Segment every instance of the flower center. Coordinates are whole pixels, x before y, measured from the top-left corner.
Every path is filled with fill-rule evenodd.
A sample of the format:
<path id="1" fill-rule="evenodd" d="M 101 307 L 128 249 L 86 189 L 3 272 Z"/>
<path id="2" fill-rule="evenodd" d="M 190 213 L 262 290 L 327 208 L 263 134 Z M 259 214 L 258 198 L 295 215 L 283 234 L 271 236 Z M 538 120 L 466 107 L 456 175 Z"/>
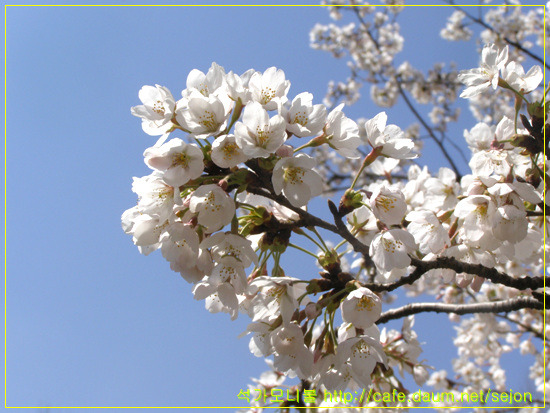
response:
<path id="1" fill-rule="evenodd" d="M 264 147 L 270 137 L 270 132 L 267 130 L 262 129 L 259 127 L 257 127 L 256 132 L 257 138 L 260 145 L 260 146 Z"/>
<path id="2" fill-rule="evenodd" d="M 302 126 L 306 126 L 308 122 L 308 118 L 306 114 L 306 112 L 297 112 L 292 123 L 296 124 L 300 124 Z"/>
<path id="3" fill-rule="evenodd" d="M 237 151 L 237 145 L 234 143 L 228 143 L 228 144 L 224 146 L 223 151 L 224 155 L 223 156 L 226 160 L 230 159 L 236 155 Z"/>
<path id="4" fill-rule="evenodd" d="M 377 196 L 376 203 L 377 207 L 382 209 L 386 212 L 388 212 L 392 209 L 395 208 L 395 198 L 383 196 L 379 196 L 378 198 Z"/>
<path id="5" fill-rule="evenodd" d="M 275 96 L 275 90 L 269 87 L 266 87 L 262 89 L 260 100 L 263 105 L 264 105 L 271 101 Z"/>
<path id="6" fill-rule="evenodd" d="M 215 120 L 213 113 L 210 111 L 206 110 L 202 116 L 201 115 L 199 123 L 205 127 L 210 131 L 216 131 L 218 126 L 218 124 Z"/>
<path id="7" fill-rule="evenodd" d="M 173 156 L 172 161 L 172 167 L 179 166 L 183 168 L 187 168 L 189 164 L 189 156 L 185 153 L 178 153 Z"/>
<path id="8" fill-rule="evenodd" d="M 358 301 L 357 305 L 357 309 L 361 311 L 361 310 L 365 310 L 369 311 L 372 310 L 375 305 L 375 303 L 373 299 L 369 297 L 365 296 L 364 296 Z"/>
<path id="9" fill-rule="evenodd" d="M 304 184 L 303 177 L 305 173 L 305 172 L 302 168 L 298 167 L 290 167 L 285 169 L 284 174 L 284 178 L 285 182 L 287 182 L 293 185 L 300 184 Z"/>
<path id="10" fill-rule="evenodd" d="M 162 101 L 158 100 L 154 103 L 152 110 L 154 110 L 152 111 L 164 117 L 165 111 Z"/>

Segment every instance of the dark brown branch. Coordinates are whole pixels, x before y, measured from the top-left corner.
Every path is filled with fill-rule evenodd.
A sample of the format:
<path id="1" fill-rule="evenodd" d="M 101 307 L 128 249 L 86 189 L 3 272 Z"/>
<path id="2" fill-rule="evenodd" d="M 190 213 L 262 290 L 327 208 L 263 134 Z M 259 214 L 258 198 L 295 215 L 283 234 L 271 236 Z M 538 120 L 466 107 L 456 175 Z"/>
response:
<path id="1" fill-rule="evenodd" d="M 342 216 L 339 212 L 335 204 L 330 200 L 328 200 L 328 204 L 330 211 L 334 217 L 334 221 L 338 230 L 339 235 L 341 235 L 344 239 L 350 243 L 356 252 L 363 254 L 364 258 L 370 260 L 369 250 L 369 246 L 365 245 L 356 238 L 350 232 L 342 220 Z"/>
<path id="2" fill-rule="evenodd" d="M 336 226 L 325 221 L 315 216 L 300 208 L 294 206 L 283 196 L 270 193 L 263 189 L 253 186 L 248 186 L 247 191 L 252 194 L 259 195 L 272 200 L 283 206 L 284 206 L 296 213 L 300 216 L 301 220 L 300 226 L 314 226 L 322 228 L 337 234 L 341 234 Z"/>
<path id="3" fill-rule="evenodd" d="M 382 324 L 394 319 L 399 319 L 414 314 L 425 312 L 448 313 L 452 313 L 460 315 L 464 314 L 481 313 L 497 313 L 515 311 L 525 308 L 529 308 L 542 310 L 542 304 L 538 301 L 532 298 L 523 296 L 512 299 L 500 301 L 469 304 L 420 303 L 413 303 L 394 309 L 384 312 L 376 323 Z"/>
<path id="4" fill-rule="evenodd" d="M 412 284 L 420 278 L 426 271 L 422 268 L 417 267 L 411 274 L 402 277 L 397 281 L 393 283 L 384 284 L 370 283 L 366 283 L 362 285 L 374 292 L 389 292 L 394 290 L 404 285 L 408 284 Z"/>
<path id="5" fill-rule="evenodd" d="M 520 290 L 534 289 L 543 288 L 545 280 L 548 285 L 550 285 L 550 277 L 528 277 L 514 278 L 493 268 L 486 267 L 480 264 L 470 264 L 459 261 L 452 257 L 440 257 L 432 261 L 423 261 L 415 258 L 411 258 L 411 264 L 424 273 L 432 269 L 441 268 L 451 269 L 458 273 L 466 273 L 482 277 L 496 283 Z"/>

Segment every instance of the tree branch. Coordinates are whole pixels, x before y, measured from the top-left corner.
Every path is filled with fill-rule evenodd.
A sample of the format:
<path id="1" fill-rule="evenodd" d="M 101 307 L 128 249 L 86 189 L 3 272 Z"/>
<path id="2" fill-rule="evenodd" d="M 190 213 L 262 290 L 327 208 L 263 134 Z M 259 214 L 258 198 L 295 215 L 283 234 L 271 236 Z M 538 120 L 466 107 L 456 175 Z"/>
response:
<path id="1" fill-rule="evenodd" d="M 338 230 L 339 235 L 340 235 L 347 241 L 351 244 L 355 251 L 362 254 L 366 260 L 371 261 L 369 253 L 369 247 L 361 242 L 355 237 L 351 233 L 345 225 L 342 220 L 342 216 L 338 210 L 335 204 L 330 200 L 328 200 L 328 204 L 330 211 L 334 217 L 334 221 Z"/>
<path id="2" fill-rule="evenodd" d="M 382 324 L 394 319 L 402 318 L 414 314 L 425 312 L 448 313 L 453 313 L 458 315 L 476 313 L 495 313 L 515 311 L 525 308 L 529 308 L 542 310 L 542 303 L 532 298 L 523 296 L 512 299 L 500 301 L 469 304 L 455 304 L 433 303 L 412 303 L 396 309 L 389 310 L 383 313 L 376 324 Z"/>
<path id="3" fill-rule="evenodd" d="M 528 277 L 514 278 L 493 268 L 486 267 L 480 264 L 470 264 L 459 261 L 452 257 L 440 257 L 432 261 L 424 261 L 411 257 L 411 264 L 424 273 L 432 269 L 440 268 L 451 269 L 458 273 L 466 273 L 482 277 L 496 283 L 520 290 L 534 289 L 543 288 L 545 281 L 550 285 L 550 277 Z"/>
<path id="4" fill-rule="evenodd" d="M 402 277 L 397 281 L 393 283 L 384 284 L 372 283 L 364 283 L 363 286 L 369 289 L 374 292 L 389 292 L 394 290 L 404 285 L 408 284 L 412 284 L 420 278 L 426 271 L 422 268 L 417 267 L 411 274 Z"/>

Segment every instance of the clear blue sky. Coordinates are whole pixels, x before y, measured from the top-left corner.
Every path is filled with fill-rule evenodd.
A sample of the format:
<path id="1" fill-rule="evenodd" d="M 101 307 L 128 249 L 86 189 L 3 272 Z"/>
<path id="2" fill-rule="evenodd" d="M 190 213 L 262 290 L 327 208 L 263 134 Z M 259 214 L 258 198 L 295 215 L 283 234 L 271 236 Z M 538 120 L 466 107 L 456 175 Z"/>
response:
<path id="1" fill-rule="evenodd" d="M 346 62 L 309 48 L 309 31 L 316 22 L 329 23 L 328 11 L 319 7 L 266 8 L 160 7 L 11 7 L 7 8 L 7 83 L 8 219 L 7 280 L 7 406 L 241 406 L 236 394 L 265 369 L 265 363 L 248 352 L 248 338 L 237 339 L 249 321 L 243 314 L 233 323 L 226 314 L 208 314 L 202 303 L 193 300 L 189 285 L 171 270 L 159 253 L 142 257 L 120 226 L 120 214 L 137 202 L 131 190 L 131 177 L 149 174 L 141 154 L 156 140 L 142 132 L 139 119 L 130 116 L 130 107 L 140 103 L 136 94 L 143 85 L 165 85 L 178 97 L 190 70 L 196 68 L 206 72 L 213 61 L 240 74 L 250 68 L 262 71 L 273 65 L 283 69 L 291 82 L 290 97 L 306 90 L 314 94 L 316 104 L 322 102 L 329 79 L 342 80 L 347 76 Z M 461 58 L 459 68 L 476 67 L 478 58 L 470 45 L 443 43 L 437 39 L 448 9 L 410 8 L 400 18 L 407 36 L 403 56 L 424 69 L 436 54 L 445 61 Z M 424 357 L 437 368 L 446 367 L 455 355 L 447 317 L 417 317 L 419 340 L 426 343 Z M 350 117 L 371 117 L 380 111 L 369 101 L 368 96 L 347 111 Z M 390 113 L 390 122 L 406 126 L 412 118 L 400 108 Z M 513 389 L 522 389 L 527 377 L 527 367 L 519 362 Z M 444 165 L 433 151 L 430 166 Z M 457 139 L 462 139 L 462 129 L 474 124 L 457 127 Z M 444 339 L 434 333 L 447 330 Z"/>

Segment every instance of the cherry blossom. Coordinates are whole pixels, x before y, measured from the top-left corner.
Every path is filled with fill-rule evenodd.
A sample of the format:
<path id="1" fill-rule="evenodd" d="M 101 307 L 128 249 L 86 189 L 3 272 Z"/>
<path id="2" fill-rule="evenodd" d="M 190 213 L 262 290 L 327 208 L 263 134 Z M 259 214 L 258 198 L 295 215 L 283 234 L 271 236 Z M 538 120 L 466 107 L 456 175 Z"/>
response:
<path id="1" fill-rule="evenodd" d="M 411 152 L 414 147 L 412 140 L 405 138 L 402 130 L 397 125 L 386 125 L 387 120 L 387 116 L 385 112 L 381 112 L 373 118 L 365 123 L 366 137 L 367 142 L 375 149 L 379 148 L 382 155 L 398 159 L 406 159 L 415 158 L 417 155 Z"/>
<path id="2" fill-rule="evenodd" d="M 501 50 L 493 44 L 489 44 L 484 47 L 482 51 L 480 67 L 462 72 L 458 76 L 458 80 L 466 84 L 467 88 L 461 93 L 460 97 L 465 98 L 470 98 L 482 93 L 487 89 L 491 87 L 497 89 L 499 78 L 499 72 L 504 68 L 508 58 L 508 46 Z"/>
<path id="3" fill-rule="evenodd" d="M 176 103 L 170 91 L 166 88 L 162 86 L 156 85 L 155 87 L 151 86 L 143 86 L 139 93 L 139 99 L 142 101 L 143 105 L 132 107 L 131 111 L 133 115 L 142 118 L 142 127 L 145 133 L 152 135 L 162 135 L 173 126 L 171 122 L 175 109 Z"/>
<path id="4" fill-rule="evenodd" d="M 201 186 L 192 193 L 189 205 L 190 211 L 197 214 L 199 224 L 204 226 L 209 234 L 222 228 L 226 225 L 230 223 L 235 213 L 235 205 L 233 200 L 217 185 L 212 184 Z"/>
<path id="5" fill-rule="evenodd" d="M 287 123 L 287 131 L 299 137 L 311 136 L 320 132 L 325 125 L 326 117 L 326 107 L 320 104 L 316 105 L 312 105 L 313 95 L 307 92 L 303 92 L 296 96 L 293 100 L 289 108 L 283 107 L 283 116 Z"/>
<path id="6" fill-rule="evenodd" d="M 264 73 L 256 72 L 252 74 L 248 83 L 252 100 L 261 104 L 265 110 L 274 110 L 278 108 L 278 106 L 284 104 L 287 100 L 286 96 L 290 87 L 290 82 L 285 79 L 285 75 L 283 71 L 274 67 L 269 67 Z"/>
<path id="7" fill-rule="evenodd" d="M 215 139 L 212 145 L 212 155 L 211 153 L 212 161 L 221 168 L 230 168 L 238 165 L 248 160 L 248 156 L 244 154 L 241 148 L 237 145 L 236 140 L 234 135 L 224 135 Z"/>
<path id="8" fill-rule="evenodd" d="M 341 304 L 340 308 L 343 320 L 352 324 L 357 328 L 365 329 L 371 326 L 379 317 L 381 313 L 381 301 L 373 292 L 366 288 L 359 288 L 359 289 L 352 291 Z"/>
<path id="9" fill-rule="evenodd" d="M 176 113 L 176 119 L 183 128 L 191 133 L 198 138 L 203 139 L 220 132 L 225 128 L 229 111 L 218 97 L 214 96 L 204 96 L 199 92 L 192 92 L 185 108 L 178 109 Z"/>
<path id="10" fill-rule="evenodd" d="M 382 232 L 376 236 L 371 243 L 369 253 L 377 267 L 383 271 L 390 271 L 395 268 L 405 268 L 412 262 L 408 254 L 416 249 L 414 238 L 410 233 L 401 229 L 391 229 Z"/>
<path id="11" fill-rule="evenodd" d="M 144 159 L 146 164 L 151 168 L 158 171 L 164 171 L 162 178 L 167 184 L 176 187 L 180 186 L 186 183 L 190 180 L 197 178 L 201 175 L 204 169 L 203 158 L 203 152 L 195 145 L 187 144 L 180 139 L 173 139 L 168 142 L 158 147 L 154 147 L 147 149 L 144 153 Z"/>
<path id="12" fill-rule="evenodd" d="M 385 186 L 381 186 L 375 190 L 370 198 L 370 205 L 375 216 L 387 225 L 396 225 L 401 223 L 407 211 L 407 206 L 404 196 L 400 189 Z"/>
<path id="13" fill-rule="evenodd" d="M 270 118 L 266 110 L 258 102 L 251 102 L 245 107 L 243 115 L 243 122 L 237 122 L 235 126 L 235 135 L 236 143 L 247 156 L 252 157 L 267 157 L 275 152 L 284 142 L 286 138 L 285 125 L 284 118 L 280 115 L 276 115 Z"/>
<path id="14" fill-rule="evenodd" d="M 319 195 L 322 191 L 322 183 L 321 176 L 312 169 L 315 165 L 315 160 L 306 154 L 299 154 L 295 157 L 283 158 L 276 163 L 273 172 L 273 185 L 274 189 L 277 194 L 283 193 L 292 205 L 299 207 L 306 205 L 311 198 Z"/>

